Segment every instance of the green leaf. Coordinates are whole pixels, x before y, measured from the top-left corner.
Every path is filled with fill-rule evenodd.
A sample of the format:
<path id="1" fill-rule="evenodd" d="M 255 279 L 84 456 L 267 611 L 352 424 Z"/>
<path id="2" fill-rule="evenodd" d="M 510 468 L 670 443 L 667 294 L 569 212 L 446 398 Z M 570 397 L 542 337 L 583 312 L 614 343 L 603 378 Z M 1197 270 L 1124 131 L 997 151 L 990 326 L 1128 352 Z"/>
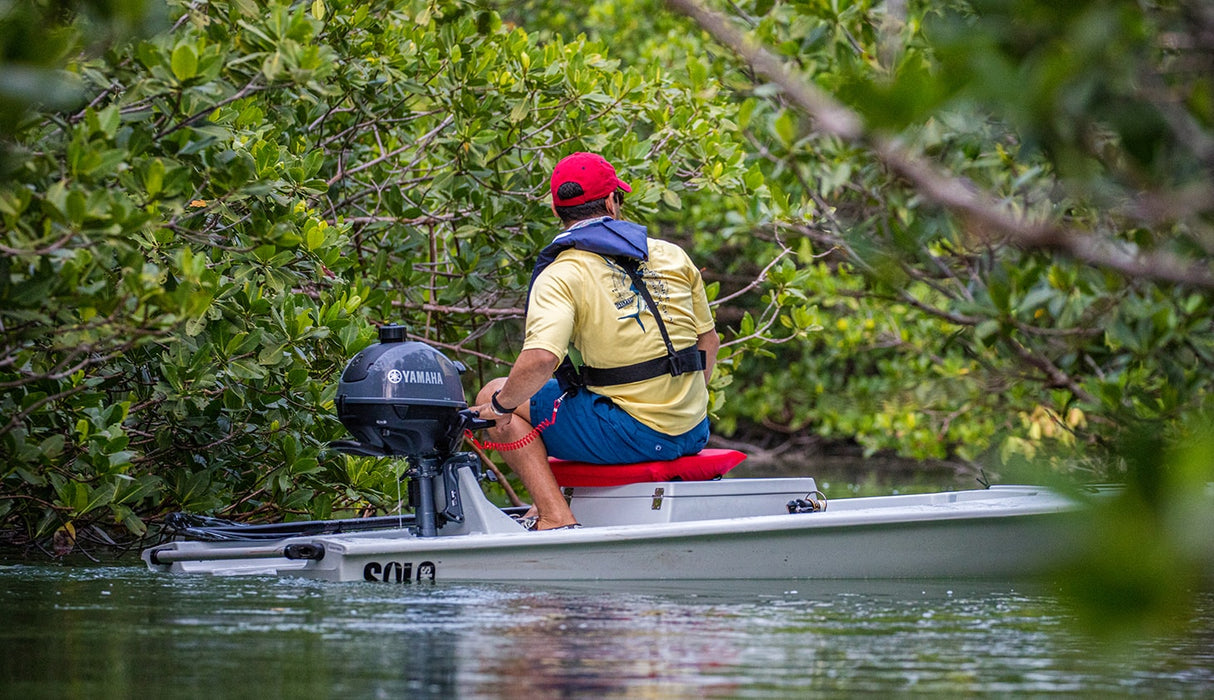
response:
<path id="1" fill-rule="evenodd" d="M 185 82 L 192 78 L 196 75 L 198 66 L 198 57 L 193 45 L 182 41 L 174 48 L 171 58 L 171 68 L 174 75 L 180 82 Z"/>
<path id="2" fill-rule="evenodd" d="M 62 434 L 55 434 L 42 441 L 39 450 L 43 456 L 52 459 L 56 458 L 62 454 L 66 440 Z"/>
<path id="3" fill-rule="evenodd" d="M 117 505 L 110 505 L 115 521 L 121 523 L 131 533 L 137 536 L 143 536 L 147 531 L 147 525 L 131 509 L 125 506 Z"/>
<path id="4" fill-rule="evenodd" d="M 97 127 L 106 138 L 110 139 L 114 138 L 121 123 L 121 115 L 117 104 L 113 104 L 99 111 L 96 116 L 97 122 Z"/>
<path id="5" fill-rule="evenodd" d="M 514 106 L 511 111 L 508 118 L 511 123 L 516 124 L 523 121 L 528 116 L 531 111 L 531 104 L 527 101 L 518 101 Z"/>
<path id="6" fill-rule="evenodd" d="M 749 312 L 745 312 L 739 324 L 739 335 L 744 337 L 752 335 L 755 331 L 755 323 L 753 318 Z"/>
<path id="7" fill-rule="evenodd" d="M 307 249 L 313 251 L 321 247 L 325 241 L 325 232 L 318 226 L 311 226 L 306 229 L 305 240 L 304 242 Z"/>
<path id="8" fill-rule="evenodd" d="M 148 166 L 144 176 L 144 186 L 147 193 L 150 198 L 154 198 L 162 191 L 165 172 L 164 162 L 160 159 L 154 159 Z"/>
<path id="9" fill-rule="evenodd" d="M 757 100 L 753 98 L 748 98 L 742 102 L 735 118 L 739 128 L 745 130 L 749 127 L 750 121 L 755 109 L 758 104 Z"/>
<path id="10" fill-rule="evenodd" d="M 774 121 L 773 126 L 775 133 L 785 147 L 789 147 L 798 139 L 798 121 L 795 113 L 790 110 L 783 110 Z"/>
<path id="11" fill-rule="evenodd" d="M 285 347 L 281 345 L 277 346 L 267 347 L 260 352 L 258 358 L 258 364 L 265 366 L 273 366 L 278 364 L 283 361 L 285 355 L 284 351 Z"/>
<path id="12" fill-rule="evenodd" d="M 279 78 L 283 71 L 283 59 L 281 53 L 276 51 L 269 54 L 263 61 L 261 70 L 267 80 L 272 82 Z"/>
<path id="13" fill-rule="evenodd" d="M 264 379 L 267 375 L 266 370 L 260 366 L 244 359 L 230 361 L 227 366 L 227 370 L 229 374 L 240 379 L 251 380 L 257 380 Z"/>
<path id="14" fill-rule="evenodd" d="M 94 489 L 88 491 L 86 486 L 87 498 L 85 501 L 76 511 L 75 515 L 78 516 L 85 514 L 98 508 L 109 504 L 117 491 L 117 483 L 113 481 L 102 482 L 104 483 Z"/>
<path id="15" fill-rule="evenodd" d="M 257 0 L 232 0 L 232 4 L 236 6 L 243 15 L 247 17 L 253 17 L 261 15 L 262 9 L 256 1 Z"/>

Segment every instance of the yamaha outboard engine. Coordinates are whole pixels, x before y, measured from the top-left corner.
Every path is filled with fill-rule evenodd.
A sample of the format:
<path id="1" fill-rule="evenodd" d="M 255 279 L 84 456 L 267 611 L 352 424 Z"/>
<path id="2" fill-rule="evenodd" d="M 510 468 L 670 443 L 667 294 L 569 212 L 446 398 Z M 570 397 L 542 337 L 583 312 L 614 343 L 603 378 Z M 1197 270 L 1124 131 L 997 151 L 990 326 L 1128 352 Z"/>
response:
<path id="1" fill-rule="evenodd" d="M 415 509 L 418 535 L 433 536 L 444 521 L 463 521 L 455 471 L 462 466 L 480 466 L 474 454 L 455 452 L 467 427 L 484 427 L 490 423 L 476 420 L 468 411 L 460 378 L 465 368 L 424 343 L 405 340 L 405 328 L 389 324 L 379 329 L 379 343 L 362 350 L 347 364 L 338 384 L 336 407 L 340 421 L 358 440 L 332 443 L 337 450 L 356 455 L 407 458 L 410 463 L 410 501 Z M 438 475 L 444 477 L 438 494 Z"/>
<path id="2" fill-rule="evenodd" d="M 397 326 L 383 326 L 379 332 L 380 343 L 362 350 L 347 365 L 339 381 L 336 406 L 340 422 L 367 448 L 388 455 L 419 456 L 453 451 L 462 435 L 463 418 L 459 412 L 467 407 L 460 378 L 465 366 L 450 360 L 425 343 L 404 341 L 404 328 Z"/>

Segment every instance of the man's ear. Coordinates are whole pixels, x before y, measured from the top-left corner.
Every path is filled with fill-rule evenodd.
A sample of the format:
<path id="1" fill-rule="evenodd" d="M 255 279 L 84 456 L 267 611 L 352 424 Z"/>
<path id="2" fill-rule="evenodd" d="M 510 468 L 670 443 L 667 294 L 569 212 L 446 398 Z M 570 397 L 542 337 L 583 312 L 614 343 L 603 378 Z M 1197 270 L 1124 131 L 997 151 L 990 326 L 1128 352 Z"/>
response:
<path id="1" fill-rule="evenodd" d="M 555 216 L 559 219 L 560 217 L 557 211 L 556 207 L 555 202 L 550 200 L 550 207 L 552 211 L 554 216 Z"/>
<path id="2" fill-rule="evenodd" d="M 615 193 L 614 192 L 606 198 L 604 202 L 605 207 L 612 218 L 618 218 L 619 210 L 619 204 Z"/>

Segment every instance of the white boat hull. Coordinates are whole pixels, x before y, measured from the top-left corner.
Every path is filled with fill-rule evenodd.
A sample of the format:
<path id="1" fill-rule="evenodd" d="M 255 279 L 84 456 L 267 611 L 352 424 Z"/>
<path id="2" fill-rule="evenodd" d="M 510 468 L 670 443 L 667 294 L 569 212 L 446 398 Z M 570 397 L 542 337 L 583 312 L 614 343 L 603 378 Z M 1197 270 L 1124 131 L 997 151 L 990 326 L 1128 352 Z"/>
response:
<path id="1" fill-rule="evenodd" d="M 527 532 L 485 499 L 474 476 L 462 468 L 459 475 L 465 522 L 446 524 L 436 537 L 418 537 L 405 528 L 358 533 L 296 537 L 258 543 L 178 541 L 146 550 L 143 555 L 151 570 L 185 574 L 296 576 L 331 581 L 374 581 L 396 583 L 427 581 L 794 579 L 1012 578 L 1041 572 L 1064 561 L 1081 547 L 1080 504 L 1040 487 L 1006 486 L 974 491 L 832 500 L 824 512 L 788 514 L 786 504 L 815 490 L 813 479 L 730 479 L 708 482 L 663 482 L 604 488 L 578 488 L 565 491 L 583 529 Z M 283 554 L 289 544 L 323 548 L 323 557 L 291 560 Z"/>

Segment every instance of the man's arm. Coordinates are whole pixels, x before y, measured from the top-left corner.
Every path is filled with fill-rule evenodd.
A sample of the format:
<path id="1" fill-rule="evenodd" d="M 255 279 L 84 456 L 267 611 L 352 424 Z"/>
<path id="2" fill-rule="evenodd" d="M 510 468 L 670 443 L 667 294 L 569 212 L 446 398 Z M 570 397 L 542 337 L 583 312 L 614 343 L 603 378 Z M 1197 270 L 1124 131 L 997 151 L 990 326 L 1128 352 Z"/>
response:
<path id="1" fill-rule="evenodd" d="M 519 355 L 510 372 L 506 383 L 500 391 L 498 398 L 499 404 L 506 407 L 515 407 L 529 400 L 552 376 L 560 360 L 546 349 L 524 349 Z"/>
<path id="2" fill-rule="evenodd" d="M 720 345 L 720 337 L 715 329 L 699 335 L 697 341 L 697 348 L 705 352 L 705 368 L 704 373 L 706 385 L 710 382 L 717 355 Z"/>
<path id="3" fill-rule="evenodd" d="M 504 408 L 516 408 L 525 403 L 550 379 L 559 362 L 559 358 L 549 351 L 542 349 L 525 349 L 521 352 L 513 365 L 506 381 L 498 392 L 497 403 Z M 497 421 L 498 428 L 510 423 L 513 413 L 498 417 L 490 402 L 473 408 L 483 418 L 491 418 Z"/>

